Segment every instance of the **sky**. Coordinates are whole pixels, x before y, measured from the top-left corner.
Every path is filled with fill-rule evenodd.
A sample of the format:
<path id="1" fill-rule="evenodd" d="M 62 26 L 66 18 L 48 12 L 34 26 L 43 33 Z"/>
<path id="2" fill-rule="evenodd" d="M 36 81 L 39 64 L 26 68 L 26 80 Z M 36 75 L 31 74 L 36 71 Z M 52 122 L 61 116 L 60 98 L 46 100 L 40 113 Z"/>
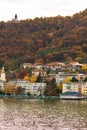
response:
<path id="1" fill-rule="evenodd" d="M 84 10 L 87 8 L 87 0 L 0 0 L 0 21 L 5 21 L 12 20 L 14 17 L 16 13 L 18 15 L 18 19 L 21 20 L 28 19 L 32 19 L 36 17 L 51 17 L 60 15 L 63 16 L 72 16 L 74 14 Z"/>

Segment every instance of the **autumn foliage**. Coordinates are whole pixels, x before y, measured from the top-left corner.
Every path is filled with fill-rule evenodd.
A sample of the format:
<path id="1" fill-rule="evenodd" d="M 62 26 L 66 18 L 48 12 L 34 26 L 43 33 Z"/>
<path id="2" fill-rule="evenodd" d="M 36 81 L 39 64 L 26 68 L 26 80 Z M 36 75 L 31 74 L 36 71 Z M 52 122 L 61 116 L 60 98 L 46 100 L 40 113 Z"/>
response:
<path id="1" fill-rule="evenodd" d="M 74 15 L 71 17 L 69 16 L 65 17 L 59 16 L 47 18 L 39 18 L 23 20 L 18 22 L 19 23 L 14 23 L 10 21 L 8 22 L 1 21 L 0 24 L 0 66 L 5 65 L 7 68 L 14 69 L 20 66 L 20 64 L 24 63 L 25 62 L 29 62 L 33 63 L 36 61 L 40 63 L 46 63 L 54 61 L 72 61 L 74 60 L 80 62 L 87 62 L 87 9 Z"/>

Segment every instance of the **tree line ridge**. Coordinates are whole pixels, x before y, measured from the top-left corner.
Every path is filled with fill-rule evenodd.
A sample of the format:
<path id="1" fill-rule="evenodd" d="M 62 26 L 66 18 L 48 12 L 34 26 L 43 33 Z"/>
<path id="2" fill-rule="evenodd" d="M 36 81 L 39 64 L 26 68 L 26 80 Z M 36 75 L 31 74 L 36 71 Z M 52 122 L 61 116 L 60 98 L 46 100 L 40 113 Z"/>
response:
<path id="1" fill-rule="evenodd" d="M 65 17 L 61 16 L 41 18 L 36 18 L 32 20 L 33 19 L 22 20 L 16 23 L 14 22 L 8 21 L 10 22 L 5 22 L 1 21 L 0 24 L 0 66 L 6 66 L 14 69 L 20 66 L 21 63 L 28 62 L 34 63 L 36 62 L 43 63 L 47 63 L 57 61 L 67 62 L 74 61 L 87 63 L 87 9 L 83 11 L 73 15 L 74 16 L 67 16 Z"/>

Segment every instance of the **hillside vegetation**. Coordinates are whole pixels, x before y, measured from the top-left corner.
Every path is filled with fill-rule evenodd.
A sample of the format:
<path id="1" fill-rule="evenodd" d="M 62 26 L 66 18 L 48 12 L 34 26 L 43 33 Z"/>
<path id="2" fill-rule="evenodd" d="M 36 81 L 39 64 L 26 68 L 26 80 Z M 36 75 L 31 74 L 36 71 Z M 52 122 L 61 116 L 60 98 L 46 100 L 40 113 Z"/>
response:
<path id="1" fill-rule="evenodd" d="M 87 63 L 87 9 L 82 12 L 80 12 L 76 14 L 71 17 L 69 16 L 65 17 L 59 16 L 47 18 L 42 18 L 29 19 L 20 21 L 17 23 L 9 21 L 10 22 L 0 22 L 0 66 L 4 65 L 10 68 L 14 69 L 18 67 L 21 63 L 28 62 L 35 63 L 33 62 L 46 63 L 56 61 L 66 62 L 75 61 L 83 62 Z"/>

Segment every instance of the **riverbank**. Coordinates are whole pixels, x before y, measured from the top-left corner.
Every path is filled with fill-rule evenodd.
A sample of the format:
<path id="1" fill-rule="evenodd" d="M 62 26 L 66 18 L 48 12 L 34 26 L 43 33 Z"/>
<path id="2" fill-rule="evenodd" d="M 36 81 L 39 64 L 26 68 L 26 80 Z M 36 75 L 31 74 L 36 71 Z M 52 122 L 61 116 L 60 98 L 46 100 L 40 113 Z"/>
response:
<path id="1" fill-rule="evenodd" d="M 45 95 L 39 96 L 34 96 L 20 95 L 0 95 L 0 99 L 60 99 L 60 97 L 58 96 L 43 96 Z"/>
<path id="2" fill-rule="evenodd" d="M 35 96 L 21 95 L 0 95 L 0 99 L 56 99 L 60 100 L 58 99 L 63 100 L 80 100 L 78 99 L 73 99 L 69 98 L 67 99 L 65 98 L 61 99 L 60 96 L 43 96 L 45 95 L 39 96 Z M 79 99 L 82 100 L 86 99 L 87 101 L 87 95 L 85 98 Z"/>

